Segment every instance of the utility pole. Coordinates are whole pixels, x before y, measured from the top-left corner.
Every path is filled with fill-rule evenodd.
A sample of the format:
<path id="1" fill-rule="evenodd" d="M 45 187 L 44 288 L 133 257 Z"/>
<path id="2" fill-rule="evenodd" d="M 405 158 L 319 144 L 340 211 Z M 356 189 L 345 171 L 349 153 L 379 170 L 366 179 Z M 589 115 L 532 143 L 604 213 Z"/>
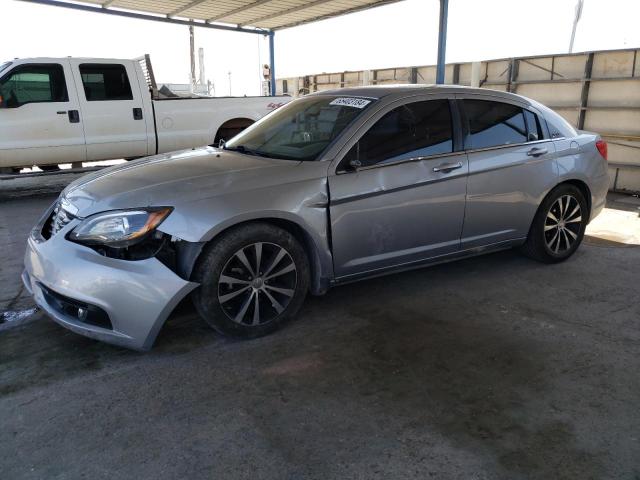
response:
<path id="1" fill-rule="evenodd" d="M 230 71 L 228 72 L 229 84 L 229 95 L 231 98 L 232 94 L 232 89 L 231 76 L 232 72 Z"/>
<path id="2" fill-rule="evenodd" d="M 584 0 L 578 0 L 578 1 L 575 7 L 575 14 L 570 42 L 569 47 L 569 53 L 573 53 L 574 42 L 578 23 L 581 17 L 583 5 Z"/>
<path id="3" fill-rule="evenodd" d="M 189 28 L 190 42 L 190 85 L 191 93 L 195 92 L 196 80 L 195 49 L 194 26 L 190 24 Z"/>

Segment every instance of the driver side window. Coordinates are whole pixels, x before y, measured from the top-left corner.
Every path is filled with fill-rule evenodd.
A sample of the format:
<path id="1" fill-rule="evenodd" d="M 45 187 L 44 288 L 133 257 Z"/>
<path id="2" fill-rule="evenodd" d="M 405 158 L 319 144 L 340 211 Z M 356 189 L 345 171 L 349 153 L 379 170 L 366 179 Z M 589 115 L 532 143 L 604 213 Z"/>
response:
<path id="1" fill-rule="evenodd" d="M 448 153 L 453 152 L 453 140 L 452 123 L 449 103 L 447 99 L 434 100 L 415 102 L 399 106 L 386 114 L 375 123 L 360 139 L 347 154 L 343 162 L 345 166 L 354 160 L 360 161 L 361 166 L 369 166 L 389 162 L 394 162 L 412 158 Z"/>
<path id="2" fill-rule="evenodd" d="M 59 102 L 68 102 L 68 97 L 64 74 L 62 66 L 58 64 L 48 64 L 46 65 L 26 65 L 17 67 L 0 80 L 0 96 L 2 100 L 2 106 L 6 108 L 15 108 L 28 103 Z"/>

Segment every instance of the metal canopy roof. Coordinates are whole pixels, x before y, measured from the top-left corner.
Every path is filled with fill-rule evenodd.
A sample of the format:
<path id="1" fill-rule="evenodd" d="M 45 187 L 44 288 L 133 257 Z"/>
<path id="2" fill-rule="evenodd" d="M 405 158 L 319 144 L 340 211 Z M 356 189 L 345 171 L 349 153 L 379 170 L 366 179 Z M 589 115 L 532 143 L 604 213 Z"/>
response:
<path id="1" fill-rule="evenodd" d="M 251 28 L 276 30 L 367 9 L 384 4 L 394 3 L 401 0 L 234 0 L 83 0 L 73 5 L 89 5 L 105 11 L 112 10 L 124 10 L 170 18 L 182 18 L 200 22 L 229 24 L 242 28 Z M 48 1 L 49 4 L 65 4 L 70 2 L 58 1 Z"/>
<path id="2" fill-rule="evenodd" d="M 385 4 L 397 3 L 403 0 L 203 0 L 20 0 L 25 2 L 73 9 L 153 21 L 256 34 L 265 34 L 269 36 L 269 54 L 270 60 L 271 94 L 275 96 L 276 90 L 274 37 L 277 30 L 368 9 Z M 438 42 L 438 54 L 436 84 L 444 83 L 447 20 L 449 0 L 439 0 L 440 6 Z"/>

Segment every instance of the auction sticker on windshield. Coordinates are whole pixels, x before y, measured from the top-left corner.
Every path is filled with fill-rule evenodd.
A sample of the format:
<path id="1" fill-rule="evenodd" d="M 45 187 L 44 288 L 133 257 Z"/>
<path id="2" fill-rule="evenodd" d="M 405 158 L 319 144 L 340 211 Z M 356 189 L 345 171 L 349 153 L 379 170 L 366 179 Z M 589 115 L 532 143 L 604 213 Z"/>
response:
<path id="1" fill-rule="evenodd" d="M 372 101 L 360 98 L 339 97 L 330 102 L 330 105 L 348 106 L 361 109 L 367 106 Z"/>

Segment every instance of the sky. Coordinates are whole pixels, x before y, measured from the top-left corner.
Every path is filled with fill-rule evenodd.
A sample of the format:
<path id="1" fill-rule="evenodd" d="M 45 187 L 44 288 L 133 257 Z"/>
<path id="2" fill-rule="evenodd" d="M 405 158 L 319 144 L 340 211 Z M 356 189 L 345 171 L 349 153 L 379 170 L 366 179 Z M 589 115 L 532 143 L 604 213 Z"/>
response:
<path id="1" fill-rule="evenodd" d="M 406 0 L 402 2 L 276 32 L 276 77 L 289 77 L 315 73 L 436 64 L 439 0 Z M 187 27 L 130 19 L 8 0 L 0 0 L 2 23 L 0 30 L 0 62 L 14 58 L 43 56 L 56 57 L 72 56 L 114 58 L 133 58 L 150 53 L 157 81 L 165 83 L 189 83 L 189 36 Z M 570 38 L 576 0 L 450 0 L 446 59 L 447 63 L 567 52 Z M 204 47 L 206 78 L 213 81 L 216 95 L 258 95 L 261 90 L 261 65 L 268 62 L 268 41 L 264 36 L 195 28 L 196 48 Z M 582 51 L 640 47 L 640 0 L 584 0 L 583 14 L 577 30 L 574 51 Z"/>

